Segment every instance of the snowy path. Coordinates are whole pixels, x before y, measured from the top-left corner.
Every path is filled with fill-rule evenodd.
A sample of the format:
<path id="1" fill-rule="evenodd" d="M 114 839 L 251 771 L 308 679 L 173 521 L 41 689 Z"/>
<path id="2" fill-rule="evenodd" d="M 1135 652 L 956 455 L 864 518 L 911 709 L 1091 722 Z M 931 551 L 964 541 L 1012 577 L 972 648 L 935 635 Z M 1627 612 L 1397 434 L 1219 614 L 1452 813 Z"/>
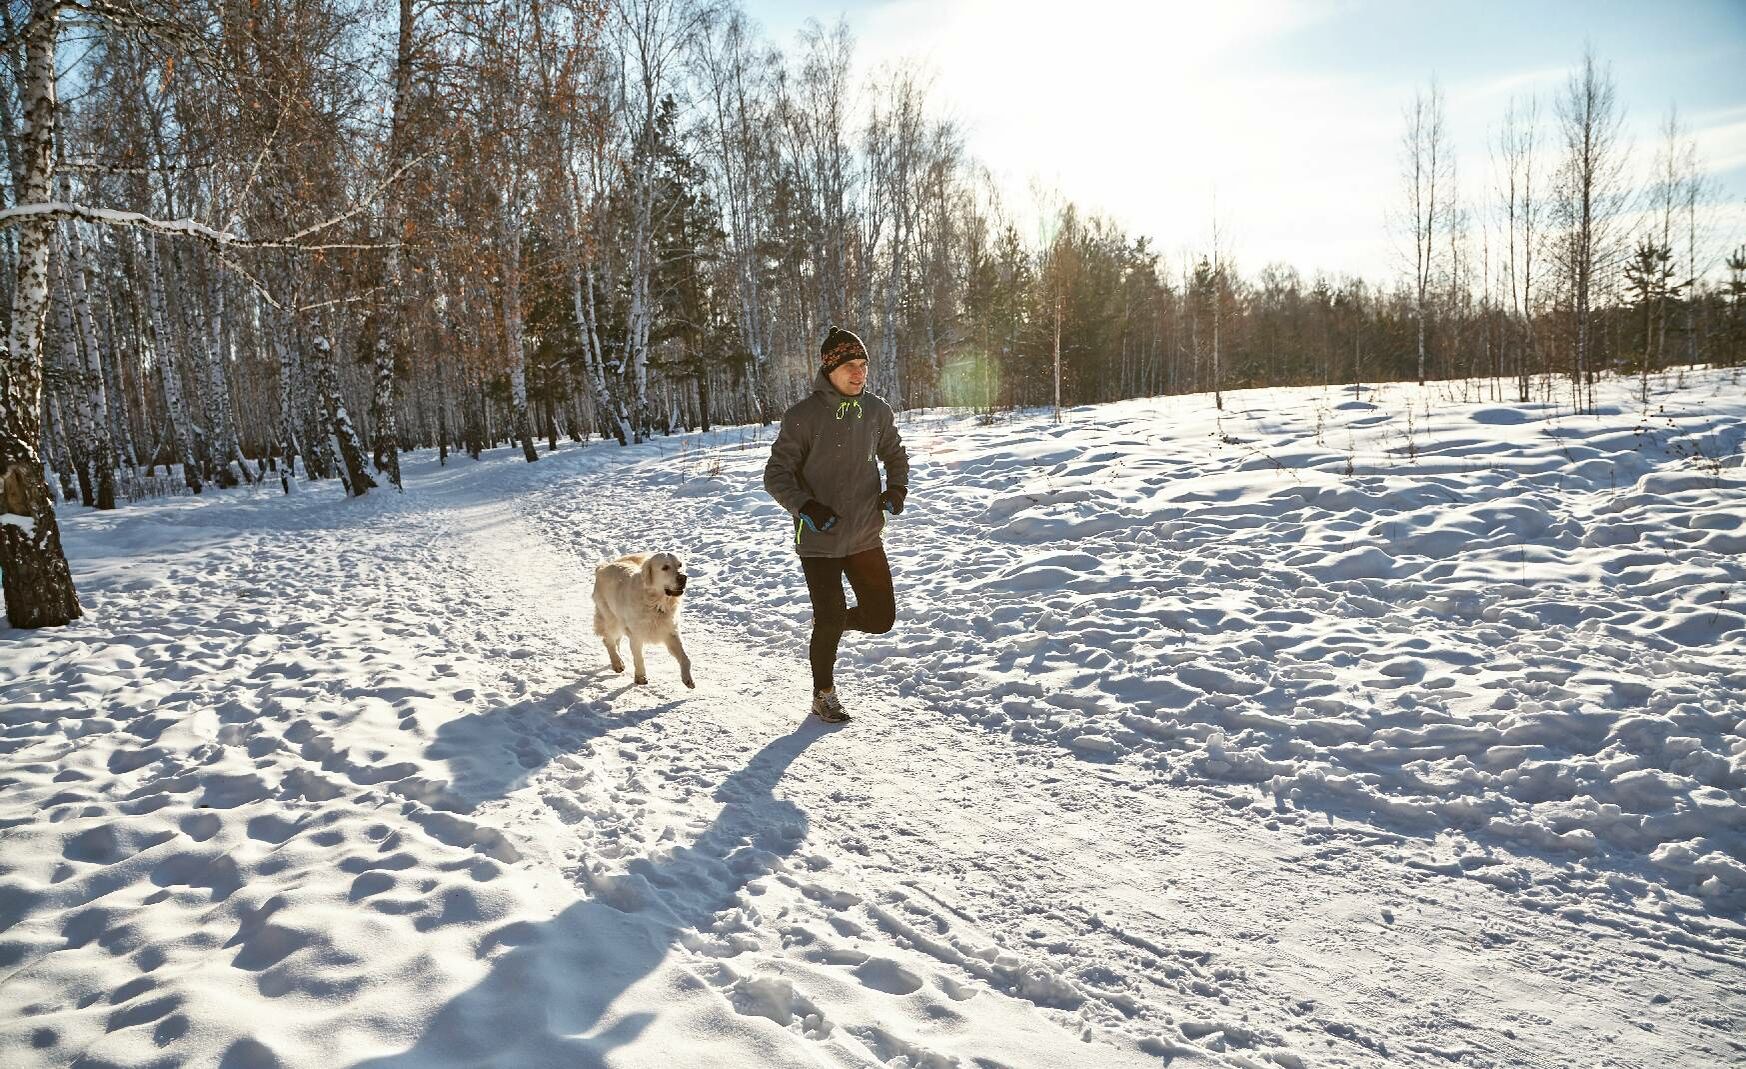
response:
<path id="1" fill-rule="evenodd" d="M 829 822 L 838 857 L 862 858 L 853 868 L 876 901 L 903 904 L 894 924 L 889 907 L 866 911 L 856 923 L 927 946 L 947 933 L 940 960 L 962 967 L 965 958 L 949 945 L 965 930 L 1015 956 L 1029 977 L 1003 978 L 1010 991 L 1118 1033 L 1171 1037 L 1148 1050 L 1189 1053 L 1182 1034 L 1211 1039 L 1213 1049 L 1299 1050 L 1335 1064 L 1366 1055 L 1471 1054 L 1503 1064 L 1591 1065 L 1594 1050 L 1612 1048 L 1624 1059 L 1649 1064 L 1716 1038 L 1665 1026 L 1654 1017 L 1655 997 L 1675 989 L 1725 1002 L 1742 960 L 1725 952 L 1718 963 L 1659 944 L 1683 978 L 1644 977 L 1639 947 L 1595 951 L 1591 933 L 1466 880 L 1426 875 L 1403 864 L 1406 838 L 1287 813 L 1288 833 L 1259 793 L 1175 788 L 1147 769 L 1095 764 L 984 732 L 966 733 L 958 720 L 875 683 L 858 693 L 885 713 L 856 727 L 851 759 L 823 758 L 829 771 L 784 784 L 791 797 L 815 817 L 847 808 L 856 815 L 847 832 Z M 728 716 L 708 700 L 700 712 L 725 733 L 747 730 L 742 710 L 794 707 L 805 689 L 799 638 L 790 644 L 788 670 L 771 679 L 763 656 L 736 649 L 733 636 L 704 632 L 692 622 L 694 657 L 736 697 Z M 600 558 L 621 542 L 582 535 L 623 515 L 682 515 L 640 480 L 626 490 L 590 485 L 585 516 L 568 519 Z M 1575 1018 L 1596 1045 L 1564 1054 L 1550 1038 Z M 699 544 L 701 529 L 676 544 Z"/>
<path id="2" fill-rule="evenodd" d="M 1054 546 L 1013 563 L 965 506 L 995 480 L 940 458 L 960 424 L 916 424 L 913 447 L 940 489 L 892 529 L 901 625 L 886 641 L 850 640 L 843 687 L 863 717 L 839 731 L 803 721 L 805 609 L 799 577 L 750 481 L 762 448 L 728 433 L 706 451 L 569 449 L 525 467 L 509 451 L 443 470 L 415 461 L 405 497 L 247 496 L 74 517 L 69 537 L 92 619 L 48 636 L 8 632 L 0 673 L 7 708 L 0 771 L 0 1061 L 8 1065 L 1159 1065 L 1725 1065 L 1744 1056 L 1746 949 L 1737 909 L 1663 889 L 1637 856 L 1432 831 L 1396 811 L 1334 805 L 1302 772 L 1272 784 L 1209 763 L 1242 754 L 1240 703 L 1201 706 L 1194 749 L 1141 745 L 1097 719 L 1110 696 L 1072 675 L 1050 641 L 1024 638 L 1051 629 L 1119 692 L 1124 662 L 1167 694 L 1157 659 L 1182 651 L 1144 619 L 1166 612 L 1191 526 L 1176 527 L 1169 557 L 1145 549 L 1150 520 L 1127 518 L 1140 537 L 1106 539 L 1131 582 L 1084 585 L 1103 565 Z M 611 674 L 588 625 L 591 565 L 620 551 L 675 547 L 693 562 L 687 635 L 700 687 L 687 692 L 664 652 L 651 655 L 649 688 Z M 1746 716 L 1726 699 L 1740 651 L 1730 638 L 1708 652 L 1668 656 L 1697 718 Z M 1232 621 L 1219 640 L 1236 648 L 1268 636 L 1265 570 L 1215 583 Z M 1047 582 L 1055 569 L 1081 602 L 1039 589 L 1017 635 L 989 578 Z M 1045 527 L 1099 524 L 1067 479 L 1054 515 L 983 501 L 991 514 Z M 1369 620 L 1379 652 L 1353 668 L 1371 674 L 1422 627 L 1392 607 Z M 1251 550 L 1239 544 L 1196 555 L 1215 574 Z M 1693 530 L 1729 532 L 1716 509 L 1693 499 Z M 1170 479 L 1214 493 L 1206 475 L 1171 460 Z M 1700 728 L 1674 762 L 1727 745 Z M 1183 660 L 1244 694 L 1244 675 Z M 1692 794 L 1717 806 L 1741 792 L 1711 785 Z M 1690 883 L 1730 875 L 1713 860 Z M 1462 598 L 1449 582 L 1425 598 Z"/>

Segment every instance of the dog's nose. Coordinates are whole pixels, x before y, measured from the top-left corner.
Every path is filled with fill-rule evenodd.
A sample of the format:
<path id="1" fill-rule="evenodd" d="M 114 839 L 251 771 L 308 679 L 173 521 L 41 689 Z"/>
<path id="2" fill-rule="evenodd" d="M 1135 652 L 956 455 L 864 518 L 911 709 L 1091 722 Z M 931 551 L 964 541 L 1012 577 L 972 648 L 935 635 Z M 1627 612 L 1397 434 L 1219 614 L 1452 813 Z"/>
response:
<path id="1" fill-rule="evenodd" d="M 683 591 L 688 583 L 688 576 L 682 573 L 681 573 L 676 576 L 677 583 L 679 590 Z"/>

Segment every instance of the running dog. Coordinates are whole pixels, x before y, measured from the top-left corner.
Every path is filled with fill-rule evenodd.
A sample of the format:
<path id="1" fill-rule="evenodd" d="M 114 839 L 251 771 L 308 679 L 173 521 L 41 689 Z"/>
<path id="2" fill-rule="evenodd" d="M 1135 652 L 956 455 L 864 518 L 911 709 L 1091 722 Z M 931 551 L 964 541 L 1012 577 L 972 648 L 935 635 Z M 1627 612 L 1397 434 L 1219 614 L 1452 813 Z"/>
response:
<path id="1" fill-rule="evenodd" d="M 630 554 L 596 568 L 593 596 L 595 632 L 603 639 L 614 672 L 623 672 L 624 664 L 618 649 L 621 636 L 629 638 L 635 684 L 647 684 L 643 652 L 644 644 L 664 644 L 679 663 L 683 685 L 694 689 L 690 660 L 679 637 L 680 598 L 689 582 L 679 558 L 669 552 Z"/>

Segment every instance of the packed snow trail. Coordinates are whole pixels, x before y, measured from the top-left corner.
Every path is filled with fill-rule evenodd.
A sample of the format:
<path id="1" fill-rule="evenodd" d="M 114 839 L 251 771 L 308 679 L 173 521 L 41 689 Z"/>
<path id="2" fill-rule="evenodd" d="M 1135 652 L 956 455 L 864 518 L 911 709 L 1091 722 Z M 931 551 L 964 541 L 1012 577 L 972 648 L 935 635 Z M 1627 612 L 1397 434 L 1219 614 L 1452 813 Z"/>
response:
<path id="1" fill-rule="evenodd" d="M 1534 817 L 1533 806 L 1460 775 L 1462 738 L 1512 730 L 1509 719 L 1445 727 L 1481 665 L 1396 674 L 1399 709 L 1338 693 L 1346 726 L 1325 709 L 1262 740 L 1268 694 L 1328 681 L 1216 666 L 1162 635 L 1147 614 L 1182 611 L 1177 576 L 1195 559 L 1220 616 L 1205 633 L 1245 657 L 1278 632 L 1265 566 L 1242 572 L 1245 545 L 1202 546 L 1196 524 L 1249 522 L 1157 517 L 1167 492 L 1252 501 L 1298 483 L 1268 466 L 1220 491 L 1216 446 L 1167 448 L 1156 412 L 1136 405 L 1075 412 L 1077 437 L 1031 422 L 991 430 L 932 416 L 909 424 L 918 492 L 888 534 L 898 578 L 900 629 L 886 639 L 848 636 L 841 684 L 860 720 L 839 730 L 804 720 L 806 607 L 798 569 L 755 485 L 766 444 L 744 430 L 636 448 L 567 448 L 528 467 L 510 450 L 446 468 L 412 457 L 406 496 L 237 493 L 69 518 L 69 540 L 91 617 L 54 633 L 5 632 L 6 765 L 0 768 L 0 1059 L 9 1065 L 1300 1065 L 1720 1065 L 1740 1059 L 1746 948 L 1729 868 L 1741 795 L 1726 749 L 1741 717 L 1739 595 L 1709 601 L 1711 645 L 1660 656 L 1686 743 L 1638 755 L 1659 789 L 1697 802 L 1597 847 L 1518 834 L 1518 822 L 1436 827 L 1417 808 Z M 685 629 L 700 688 L 687 692 L 665 652 L 651 651 L 649 688 L 611 674 L 589 624 L 592 565 L 623 551 L 676 549 L 694 574 Z M 1365 654 L 1320 669 L 1374 674 L 1426 629 L 1411 605 L 1476 598 L 1457 570 L 1409 589 L 1322 588 L 1329 601 L 1374 598 Z M 1633 685 L 1631 655 L 1575 641 L 1527 658 L 1541 629 L 1493 621 L 1521 676 L 1496 691 L 1559 711 L 1547 680 L 1569 656 L 1604 689 Z M 1741 501 L 1738 472 L 1718 467 L 1671 504 L 1706 546 Z M 1595 744 L 1534 750 L 1560 776 L 1545 798 L 1574 800 Z M 1030 502 L 988 496 L 1054 451 L 1059 470 Z M 1408 758 L 1340 748 L 1349 732 L 1392 733 Z M 1109 509 L 1110 469 L 1163 474 Z M 1687 869 L 1671 866 L 1660 831 L 1684 820 Z M 1620 618 L 1640 619 L 1628 571 L 1610 579 Z M 1673 602 L 1731 563 L 1695 558 Z M 1696 628 L 1701 616 L 1665 612 L 1641 630 Z M 1305 613 L 1293 638 L 1330 642 L 1319 613 Z M 1649 502 L 1636 507 L 1644 539 L 1669 526 Z M 1290 435 L 1275 430 L 1256 447 L 1282 453 Z M 1737 403 L 1711 434 L 1741 427 Z M 1638 478 L 1680 476 L 1670 461 Z"/>

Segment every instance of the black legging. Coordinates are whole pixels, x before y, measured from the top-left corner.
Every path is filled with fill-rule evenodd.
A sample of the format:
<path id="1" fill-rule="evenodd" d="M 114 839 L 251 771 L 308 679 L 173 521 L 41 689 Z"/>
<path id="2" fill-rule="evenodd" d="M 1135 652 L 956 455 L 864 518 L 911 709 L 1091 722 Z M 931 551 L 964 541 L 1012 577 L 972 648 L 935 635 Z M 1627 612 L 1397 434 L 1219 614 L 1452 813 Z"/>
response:
<path id="1" fill-rule="evenodd" d="M 834 687 L 834 665 L 841 636 L 846 629 L 878 634 L 890 632 L 895 618 L 894 589 L 888 561 L 882 545 L 845 557 L 802 557 L 801 561 L 813 607 L 814 622 L 809 651 L 814 690 L 825 690 Z M 858 602 L 853 608 L 847 607 L 842 581 L 846 576 Z"/>

